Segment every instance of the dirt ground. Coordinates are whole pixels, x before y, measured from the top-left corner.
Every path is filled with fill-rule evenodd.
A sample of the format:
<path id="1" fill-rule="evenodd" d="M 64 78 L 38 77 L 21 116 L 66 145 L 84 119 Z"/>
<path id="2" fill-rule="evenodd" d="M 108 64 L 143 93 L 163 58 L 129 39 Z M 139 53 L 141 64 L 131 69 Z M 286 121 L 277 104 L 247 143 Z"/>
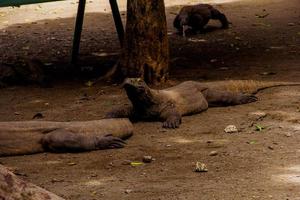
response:
<path id="1" fill-rule="evenodd" d="M 47 189 L 67 199 L 77 200 L 102 199 L 181 199 L 222 199 L 226 200 L 239 199 L 264 199 L 293 200 L 300 199 L 300 86 L 268 89 L 258 93 L 259 101 L 251 104 L 231 107 L 211 108 L 200 114 L 184 117 L 181 127 L 175 130 L 162 129 L 160 122 L 140 122 L 134 124 L 135 128 L 134 136 L 128 140 L 124 149 L 96 151 L 76 154 L 57 154 L 47 153 L 32 155 L 0 158 L 1 163 L 15 170 L 21 177 Z M 172 21 L 180 6 L 167 7 L 171 55 L 170 85 L 186 80 L 208 81 L 234 79 L 249 79 L 267 81 L 300 81 L 300 4 L 299 0 L 247 0 L 217 5 L 216 7 L 225 12 L 232 23 L 230 30 L 214 29 L 219 23 L 211 23 L 209 32 L 186 39 L 173 34 Z M 0 121 L 30 120 L 37 113 L 42 113 L 45 120 L 54 120 L 63 121 L 100 119 L 109 109 L 127 102 L 125 95 L 118 85 L 102 82 L 90 87 L 85 86 L 86 80 L 62 80 L 55 82 L 53 88 L 41 88 L 37 86 L 17 86 L 0 89 Z M 65 63 L 69 61 L 74 17 L 68 18 L 46 19 L 30 23 L 3 26 L 0 32 L 0 58 L 3 63 L 26 57 L 30 58 L 37 57 L 45 62 L 58 62 Z M 100 13 L 88 13 L 86 17 L 81 48 L 82 58 L 93 53 L 109 53 L 118 52 L 119 45 L 110 14 Z M 154 162 L 134 167 L 128 165 L 128 161 L 141 161 L 146 154 L 155 158 Z M 208 169 L 207 173 L 197 173 L 193 171 L 197 161 L 205 163 Z M 224 128 L 231 123 L 239 128 L 239 133 L 228 134 L 224 132 Z M 117 58 L 113 56 L 100 58 L 99 66 Z M 260 118 L 252 114 L 258 111 L 266 113 L 265 117 Z M 0 12 L 13 16 L 13 12 L 17 11 L 1 9 Z M 261 131 L 255 131 L 255 124 L 265 128 Z M 217 155 L 210 156 L 210 151 L 217 151 Z"/>

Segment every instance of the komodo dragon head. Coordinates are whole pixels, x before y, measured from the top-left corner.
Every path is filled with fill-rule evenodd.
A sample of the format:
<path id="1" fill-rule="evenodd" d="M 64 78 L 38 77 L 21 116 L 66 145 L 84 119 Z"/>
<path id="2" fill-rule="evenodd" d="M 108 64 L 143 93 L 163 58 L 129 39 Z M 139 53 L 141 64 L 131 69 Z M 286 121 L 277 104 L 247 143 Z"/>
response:
<path id="1" fill-rule="evenodd" d="M 153 95 L 150 88 L 148 86 L 141 78 L 126 78 L 123 84 L 123 86 L 126 91 L 128 97 L 134 106 L 142 107 L 149 106 L 154 104 L 153 97 Z"/>

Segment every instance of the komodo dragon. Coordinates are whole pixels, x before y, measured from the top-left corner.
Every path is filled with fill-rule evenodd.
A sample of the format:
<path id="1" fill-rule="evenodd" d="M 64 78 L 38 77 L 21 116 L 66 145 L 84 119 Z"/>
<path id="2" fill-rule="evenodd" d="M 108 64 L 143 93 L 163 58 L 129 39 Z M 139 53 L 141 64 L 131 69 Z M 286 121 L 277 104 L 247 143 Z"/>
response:
<path id="1" fill-rule="evenodd" d="M 0 156 L 8 156 L 30 154 L 48 151 L 61 152 L 86 151 L 100 149 L 119 148 L 123 147 L 125 143 L 123 140 L 129 138 L 133 133 L 133 127 L 131 122 L 127 119 L 103 119 L 101 120 L 88 121 L 66 122 L 38 121 L 0 122 Z"/>
<path id="2" fill-rule="evenodd" d="M 123 86 L 132 105 L 119 108 L 112 111 L 106 114 L 106 118 L 122 118 L 127 117 L 133 120 L 158 120 L 163 121 L 163 128 L 178 128 L 181 123 L 181 117 L 185 115 L 190 115 L 199 113 L 213 106 L 229 106 L 249 103 L 257 101 L 257 97 L 253 95 L 260 90 L 271 87 L 277 86 L 296 85 L 300 85 L 300 83 L 271 82 L 247 81 L 223 81 L 207 83 L 202 83 L 194 81 L 187 81 L 173 87 L 161 90 L 151 89 L 147 85 L 141 78 L 127 78 L 124 82 Z"/>
<path id="3" fill-rule="evenodd" d="M 179 32 L 185 34 L 185 28 L 191 27 L 192 31 L 200 31 L 204 29 L 204 27 L 209 21 L 211 19 L 220 21 L 222 25 L 222 28 L 228 28 L 229 24 L 229 23 L 225 15 L 218 10 L 212 6 L 208 4 L 198 4 L 196 5 L 184 6 L 176 16 L 174 20 L 173 25 Z"/>

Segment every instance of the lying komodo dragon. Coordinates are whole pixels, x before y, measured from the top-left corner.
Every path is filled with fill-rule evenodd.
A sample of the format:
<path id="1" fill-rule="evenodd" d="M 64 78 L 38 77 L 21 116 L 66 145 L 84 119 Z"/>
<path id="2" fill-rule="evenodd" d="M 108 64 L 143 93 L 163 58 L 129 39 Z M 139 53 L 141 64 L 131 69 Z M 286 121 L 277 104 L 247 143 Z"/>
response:
<path id="1" fill-rule="evenodd" d="M 61 152 L 84 151 L 100 149 L 117 148 L 123 147 L 125 143 L 123 140 L 129 138 L 133 133 L 133 127 L 131 122 L 127 119 L 102 119 L 102 120 L 70 122 L 33 121 L 5 122 L 0 122 L 0 156 L 6 156 L 30 154 L 48 151 Z"/>
<path id="2" fill-rule="evenodd" d="M 285 83 L 249 81 L 223 81 L 207 83 L 202 83 L 194 81 L 187 81 L 173 87 L 161 90 L 150 89 L 143 80 L 138 78 L 127 78 L 124 82 L 123 86 L 132 105 L 119 108 L 107 113 L 106 118 L 122 118 L 127 117 L 133 120 L 162 120 L 164 128 L 176 128 L 180 126 L 182 116 L 198 113 L 207 109 L 212 106 L 229 106 L 249 103 L 257 101 L 257 97 L 254 96 L 258 91 L 269 87 L 291 85 L 300 85 L 300 83 Z"/>

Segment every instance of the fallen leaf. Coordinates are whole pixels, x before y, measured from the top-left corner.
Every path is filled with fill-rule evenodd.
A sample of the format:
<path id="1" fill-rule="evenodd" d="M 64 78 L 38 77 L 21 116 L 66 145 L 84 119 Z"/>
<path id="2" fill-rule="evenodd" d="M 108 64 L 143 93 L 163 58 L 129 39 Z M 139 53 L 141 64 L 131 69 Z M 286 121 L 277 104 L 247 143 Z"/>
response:
<path id="1" fill-rule="evenodd" d="M 93 86 L 94 82 L 90 81 L 88 81 L 84 84 L 89 87 Z"/>
<path id="2" fill-rule="evenodd" d="M 255 130 L 257 131 L 261 131 L 266 128 L 264 127 L 259 125 L 255 125 Z"/>
<path id="3" fill-rule="evenodd" d="M 254 15 L 258 18 L 264 18 L 268 16 L 269 14 L 270 13 L 267 13 L 263 14 L 256 14 Z"/>
<path id="4" fill-rule="evenodd" d="M 258 142 L 254 140 L 252 141 L 247 142 L 247 143 L 253 145 L 251 144 L 256 144 Z"/>
<path id="5" fill-rule="evenodd" d="M 135 162 L 131 162 L 130 165 L 134 167 L 136 166 L 140 166 L 144 164 L 143 162 L 133 161 Z"/>

